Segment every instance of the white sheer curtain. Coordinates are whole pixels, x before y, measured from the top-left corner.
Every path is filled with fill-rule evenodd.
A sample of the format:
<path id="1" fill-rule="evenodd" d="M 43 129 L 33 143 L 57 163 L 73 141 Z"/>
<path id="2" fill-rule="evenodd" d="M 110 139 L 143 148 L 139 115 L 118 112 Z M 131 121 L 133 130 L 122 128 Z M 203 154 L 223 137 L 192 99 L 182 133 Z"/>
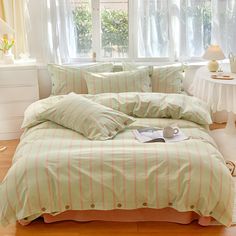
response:
<path id="1" fill-rule="evenodd" d="M 223 49 L 226 55 L 232 51 L 235 55 L 236 53 L 236 1 L 234 0 L 212 0 L 213 21 L 212 22 L 212 43 L 215 43 L 220 45 Z"/>
<path id="2" fill-rule="evenodd" d="M 29 48 L 31 56 L 36 58 L 40 62 L 46 63 L 50 62 L 57 63 L 69 63 L 71 58 L 75 57 L 76 52 L 74 30 L 74 26 L 72 20 L 72 12 L 69 0 L 28 0 L 27 6 L 29 15 L 27 23 L 28 35 Z"/>
<path id="3" fill-rule="evenodd" d="M 210 42 L 211 28 L 210 15 L 211 0 L 138 0 L 138 48 L 139 56 L 144 57 L 165 57 L 169 56 L 171 59 L 175 59 L 179 58 L 184 60 L 190 57 L 200 57 Z"/>
<path id="4" fill-rule="evenodd" d="M 12 1 L 6 0 L 1 0 L 1 2 L 0 7 L 3 9 L 0 9 L 4 18 L 4 19 L 14 30 L 15 31 L 13 37 L 15 40 L 15 44 L 13 48 L 14 53 L 17 58 L 20 54 L 24 54 L 28 53 L 28 44 L 27 40 L 25 22 L 25 18 L 27 14 L 26 7 L 26 1 L 28 0 L 10 0 Z"/>
<path id="5" fill-rule="evenodd" d="M 133 50 L 135 51 L 134 55 L 139 58 L 163 57 L 182 61 L 201 56 L 209 44 L 216 43 L 220 45 L 226 54 L 230 52 L 236 53 L 236 0 L 130 0 L 134 7 L 133 11 L 135 20 L 131 24 L 135 37 L 133 43 L 136 45 Z M 47 62 L 65 63 L 70 62 L 70 58 L 76 57 L 76 50 L 74 26 L 72 18 L 73 16 L 69 0 L 23 0 L 27 1 L 28 13 L 28 18 L 27 25 L 29 49 L 31 56 L 36 57 L 38 61 Z"/>
<path id="6" fill-rule="evenodd" d="M 211 43 L 211 17 L 212 13 L 211 8 L 211 0 L 180 0 L 180 32 L 179 37 L 180 35 L 180 40 L 178 46 L 178 54 L 180 58 L 185 59 L 196 57 L 201 57 L 205 50 Z"/>
<path id="7" fill-rule="evenodd" d="M 206 48 L 211 44 L 216 43 L 220 45 L 226 54 L 232 51 L 232 52 L 236 53 L 236 0 L 138 0 L 137 14 L 138 30 L 138 57 L 168 57 L 173 60 L 177 59 L 181 60 L 185 60 L 196 57 L 201 57 Z"/>
<path id="8" fill-rule="evenodd" d="M 138 29 L 138 33 L 137 37 L 138 41 L 138 57 L 167 57 L 169 53 L 169 49 L 168 18 L 168 4 L 166 0 L 151 1 L 149 0 L 138 0 L 138 11 L 137 15 Z"/>

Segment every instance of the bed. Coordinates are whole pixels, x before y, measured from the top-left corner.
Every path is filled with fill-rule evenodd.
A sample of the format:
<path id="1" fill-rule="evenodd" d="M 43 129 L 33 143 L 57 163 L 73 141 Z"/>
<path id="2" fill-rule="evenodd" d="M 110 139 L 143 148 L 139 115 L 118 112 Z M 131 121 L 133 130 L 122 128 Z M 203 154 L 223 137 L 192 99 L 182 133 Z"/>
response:
<path id="1" fill-rule="evenodd" d="M 195 98 L 180 94 L 142 93 L 131 93 L 112 93 L 92 95 L 78 95 L 86 99 L 126 114 L 133 117 L 135 121 L 114 137 L 105 141 L 95 140 L 89 140 L 81 134 L 69 128 L 58 124 L 48 119 L 42 118 L 41 114 L 65 99 L 68 95 L 50 97 L 32 104 L 25 113 L 25 129 L 13 159 L 12 165 L 0 186 L 0 223 L 4 226 L 17 221 L 24 225 L 28 224 L 39 217 L 43 217 L 47 223 L 64 220 L 90 221 L 95 220 L 128 221 L 166 221 L 182 223 L 189 223 L 193 220 L 197 220 L 202 225 L 208 225 L 212 219 L 226 226 L 230 226 L 232 219 L 234 184 L 223 158 L 214 141 L 208 134 L 208 126 L 211 122 L 210 112 L 205 103 Z M 155 127 L 162 128 L 169 125 L 178 126 L 190 139 L 175 143 L 141 143 L 136 140 L 131 130 L 140 127 Z"/>

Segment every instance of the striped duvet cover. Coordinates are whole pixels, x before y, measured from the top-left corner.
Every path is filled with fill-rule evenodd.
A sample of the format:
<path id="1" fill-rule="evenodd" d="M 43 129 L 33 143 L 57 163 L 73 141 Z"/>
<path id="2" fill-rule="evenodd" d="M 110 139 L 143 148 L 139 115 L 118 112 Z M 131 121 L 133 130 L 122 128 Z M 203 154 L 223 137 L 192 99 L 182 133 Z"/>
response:
<path id="1" fill-rule="evenodd" d="M 31 221 L 46 213 L 55 215 L 68 210 L 92 210 L 133 209 L 146 208 L 159 209 L 171 207 L 181 212 L 193 211 L 202 216 L 211 216 L 224 225 L 229 226 L 232 220 L 233 192 L 233 181 L 221 155 L 205 127 L 189 120 L 161 118 L 144 118 L 140 117 L 127 129 L 111 140 L 103 141 L 91 141 L 79 134 L 56 124 L 50 121 L 36 122 L 29 128 L 25 130 L 15 154 L 12 166 L 0 186 L 0 224 L 5 225 L 18 220 Z M 161 128 L 171 124 L 176 124 L 190 139 L 176 143 L 151 143 L 143 144 L 135 140 L 131 130 L 138 127 L 152 126 Z M 63 98 L 61 96 L 44 100 L 32 105 L 26 113 L 26 119 L 45 105 Z M 96 101 L 97 96 L 87 96 Z"/>

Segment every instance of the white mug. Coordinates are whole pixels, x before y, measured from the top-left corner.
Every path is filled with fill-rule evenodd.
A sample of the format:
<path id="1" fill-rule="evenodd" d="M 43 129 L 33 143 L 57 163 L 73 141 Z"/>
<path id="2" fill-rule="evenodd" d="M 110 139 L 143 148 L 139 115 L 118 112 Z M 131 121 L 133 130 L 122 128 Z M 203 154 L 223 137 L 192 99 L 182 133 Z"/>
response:
<path id="1" fill-rule="evenodd" d="M 166 138 L 172 138 L 174 135 L 179 133 L 179 129 L 178 128 L 174 128 L 170 126 L 168 126 L 164 128 L 163 131 L 163 137 Z"/>

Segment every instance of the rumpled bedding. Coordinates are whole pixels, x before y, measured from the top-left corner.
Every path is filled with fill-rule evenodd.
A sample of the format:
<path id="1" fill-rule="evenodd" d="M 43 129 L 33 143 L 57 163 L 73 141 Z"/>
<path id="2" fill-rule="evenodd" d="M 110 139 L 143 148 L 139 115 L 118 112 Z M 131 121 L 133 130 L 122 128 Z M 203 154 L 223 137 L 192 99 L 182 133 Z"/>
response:
<path id="1" fill-rule="evenodd" d="M 77 95 L 91 100 L 95 102 L 108 107 L 122 112 L 128 115 L 136 117 L 145 118 L 165 118 L 182 119 L 192 121 L 198 124 L 207 125 L 212 123 L 210 112 L 210 109 L 207 104 L 197 98 L 181 94 L 150 93 L 136 93 L 131 92 L 127 93 L 108 93 L 93 95 Z M 25 113 L 25 118 L 22 125 L 22 128 L 30 127 L 46 120 L 40 115 L 45 111 L 54 105 L 59 101 L 69 95 L 63 95 L 46 98 L 48 99 L 41 100 L 29 106 Z"/>
<path id="2" fill-rule="evenodd" d="M 136 121 L 112 140 L 100 141 L 86 139 L 83 135 L 40 117 L 40 113 L 57 103 L 64 96 L 52 97 L 32 104 L 26 111 L 23 126 L 25 130 L 13 159 L 13 163 L 0 187 L 0 224 L 5 225 L 18 220 L 31 221 L 46 213 L 55 215 L 68 210 L 89 210 L 138 209 L 143 208 L 160 209 L 168 207 L 174 208 L 180 212 L 193 211 L 202 216 L 211 216 L 223 225 L 229 226 L 232 220 L 233 198 L 233 181 L 222 156 L 213 140 L 208 134 L 207 125 L 211 123 L 209 108 L 200 100 L 182 95 L 124 93 L 117 94 L 82 95 L 85 97 L 99 103 L 135 117 Z M 157 127 L 162 128 L 168 125 L 176 125 L 190 138 L 184 141 L 175 143 L 152 143 L 144 144 L 137 141 L 132 134 L 132 130 L 138 127 Z"/>

